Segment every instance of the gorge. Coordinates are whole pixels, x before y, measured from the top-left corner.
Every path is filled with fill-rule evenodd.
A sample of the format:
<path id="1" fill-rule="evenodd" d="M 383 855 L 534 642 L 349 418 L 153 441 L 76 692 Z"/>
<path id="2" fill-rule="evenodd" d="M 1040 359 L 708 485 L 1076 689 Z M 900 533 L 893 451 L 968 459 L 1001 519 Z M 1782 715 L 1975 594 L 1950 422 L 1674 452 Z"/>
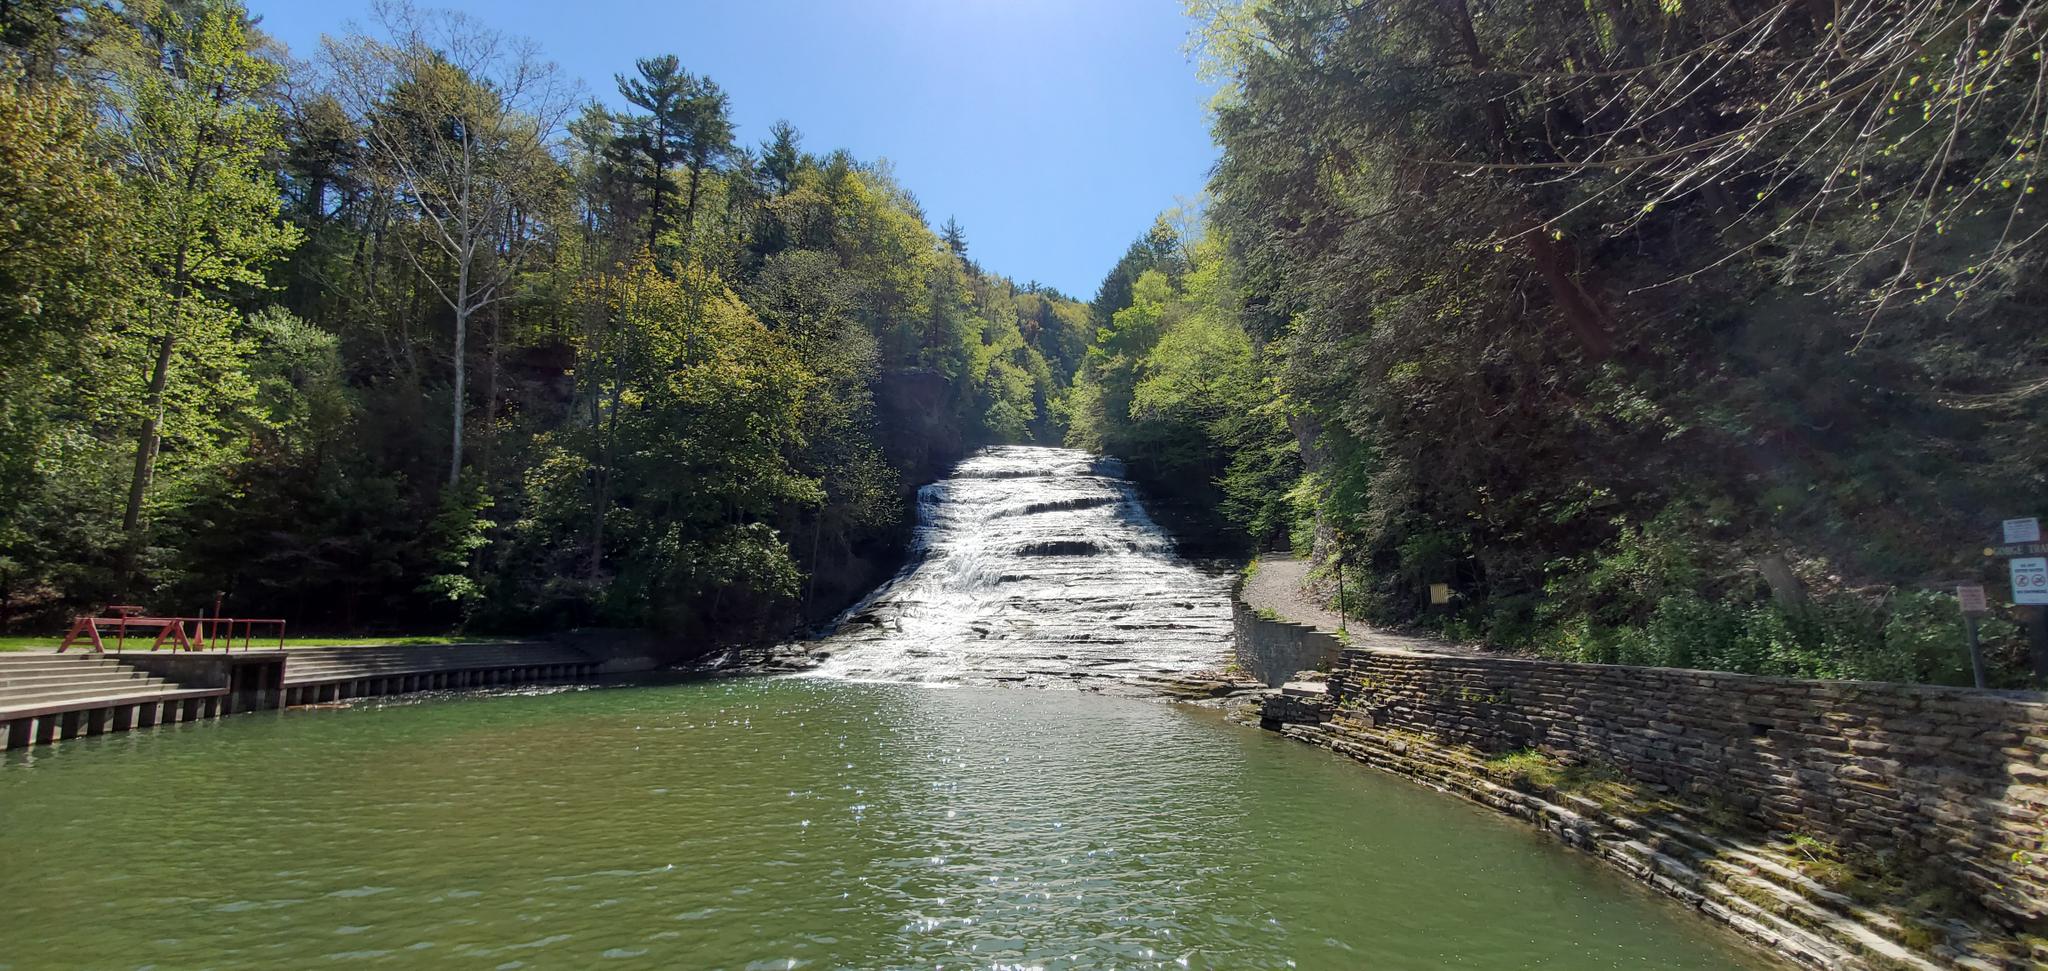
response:
<path id="1" fill-rule="evenodd" d="M 318 959 L 344 966 L 823 968 L 1356 968 L 1768 968 L 1682 908 L 1485 811 L 1194 709 L 1138 699 L 1148 678 L 1223 661 L 1229 620 L 1225 580 L 1181 561 L 1108 462 L 1068 450 L 996 449 L 926 490 L 915 562 L 822 644 L 835 654 L 812 676 L 420 695 L 90 738 L 9 755 L 0 776 L 1 844 L 15 905 L 0 911 L 5 968 L 114 964 L 251 968 Z"/>

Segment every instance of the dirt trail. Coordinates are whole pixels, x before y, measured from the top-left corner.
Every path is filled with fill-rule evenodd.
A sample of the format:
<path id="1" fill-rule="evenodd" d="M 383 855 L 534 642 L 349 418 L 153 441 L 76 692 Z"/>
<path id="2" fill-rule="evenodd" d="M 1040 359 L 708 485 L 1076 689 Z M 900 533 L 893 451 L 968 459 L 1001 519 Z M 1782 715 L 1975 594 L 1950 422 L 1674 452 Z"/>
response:
<path id="1" fill-rule="evenodd" d="M 1332 632 L 1346 629 L 1351 645 L 1361 647 L 1379 647 L 1431 653 L 1471 655 L 1481 653 L 1477 648 L 1427 637 L 1396 633 L 1377 628 L 1355 618 L 1343 624 L 1337 612 L 1327 605 L 1334 584 L 1326 578 L 1310 584 L 1311 562 L 1290 555 L 1269 553 L 1259 557 L 1258 568 L 1243 587 L 1242 600 L 1255 610 L 1269 611 L 1279 619 Z"/>

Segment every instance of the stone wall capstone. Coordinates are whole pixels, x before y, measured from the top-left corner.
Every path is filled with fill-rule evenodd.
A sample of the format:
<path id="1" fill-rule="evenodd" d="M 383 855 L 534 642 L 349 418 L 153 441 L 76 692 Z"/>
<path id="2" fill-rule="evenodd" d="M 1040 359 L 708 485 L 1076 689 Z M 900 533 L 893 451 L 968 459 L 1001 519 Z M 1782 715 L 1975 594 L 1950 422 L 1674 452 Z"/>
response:
<path id="1" fill-rule="evenodd" d="M 1729 803 L 1769 826 L 1855 847 L 1906 849 L 1999 913 L 2028 923 L 2048 916 L 2048 696 L 2036 694 L 1862 682 L 1805 681 L 1702 671 L 1353 649 L 1343 651 L 1330 677 L 1331 705 L 1339 713 L 1379 728 L 1414 732 L 1496 754 L 1534 748 L 1568 760 L 1604 763 L 1672 793 Z"/>

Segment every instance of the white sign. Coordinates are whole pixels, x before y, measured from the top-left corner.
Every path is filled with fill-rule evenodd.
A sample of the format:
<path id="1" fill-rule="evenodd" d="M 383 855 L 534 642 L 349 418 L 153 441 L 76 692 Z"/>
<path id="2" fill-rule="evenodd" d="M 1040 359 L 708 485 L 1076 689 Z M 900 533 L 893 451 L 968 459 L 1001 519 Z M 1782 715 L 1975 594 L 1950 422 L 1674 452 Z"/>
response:
<path id="1" fill-rule="evenodd" d="M 2039 542 L 2041 538 L 2039 519 L 2031 518 L 2006 519 L 2002 524 L 2003 543 L 2030 543 Z"/>
<path id="2" fill-rule="evenodd" d="M 2014 604 L 2021 605 L 2048 605 L 2048 557 L 2017 558 L 2010 561 L 2010 574 Z"/>
<path id="3" fill-rule="evenodd" d="M 1980 585 L 1964 585 L 1956 587 L 1956 595 L 1960 603 L 1961 611 L 1966 614 L 1983 614 L 1988 613 L 1988 603 L 1984 588 Z"/>

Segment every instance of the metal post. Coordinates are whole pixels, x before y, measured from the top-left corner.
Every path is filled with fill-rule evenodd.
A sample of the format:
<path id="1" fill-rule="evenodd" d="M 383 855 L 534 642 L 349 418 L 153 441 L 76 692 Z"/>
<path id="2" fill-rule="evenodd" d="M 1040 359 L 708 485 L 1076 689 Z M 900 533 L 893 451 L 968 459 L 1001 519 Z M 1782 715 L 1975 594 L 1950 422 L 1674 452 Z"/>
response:
<path id="1" fill-rule="evenodd" d="M 2048 606 L 2036 606 L 2024 608 L 2028 616 L 2028 625 L 2030 629 L 2031 651 L 2034 673 L 2034 687 L 2038 690 L 2048 690 Z"/>
<path id="2" fill-rule="evenodd" d="M 1343 567 L 1344 563 L 1342 553 L 1340 548 L 1337 559 L 1337 565 L 1338 603 L 1340 616 L 1340 632 L 1347 632 L 1348 614 Z"/>
<path id="3" fill-rule="evenodd" d="M 1977 614 L 1965 613 L 1964 620 L 1967 645 L 1972 668 L 1975 687 L 1982 690 L 1987 687 L 1980 645 Z"/>

